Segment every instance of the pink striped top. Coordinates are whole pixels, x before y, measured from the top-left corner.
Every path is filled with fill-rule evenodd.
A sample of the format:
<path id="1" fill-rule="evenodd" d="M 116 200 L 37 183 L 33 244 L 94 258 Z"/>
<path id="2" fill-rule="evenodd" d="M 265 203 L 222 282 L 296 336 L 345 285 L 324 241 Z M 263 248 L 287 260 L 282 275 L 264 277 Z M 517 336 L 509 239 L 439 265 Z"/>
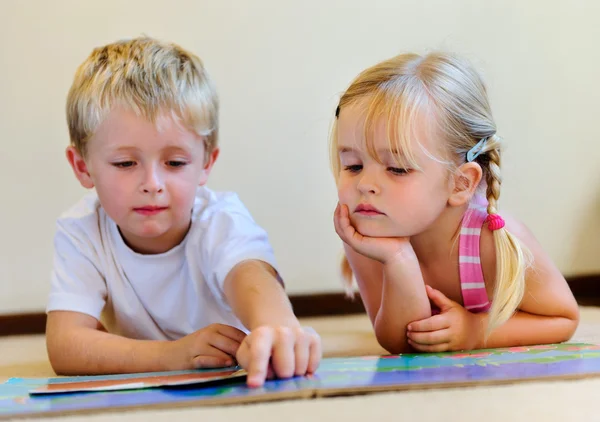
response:
<path id="1" fill-rule="evenodd" d="M 483 224 L 487 216 L 487 200 L 481 196 L 476 196 L 470 204 L 463 218 L 461 225 L 461 230 L 459 238 L 459 272 L 463 302 L 463 306 L 472 313 L 487 312 L 491 305 L 486 292 L 483 274 L 480 261 L 480 235 Z M 440 314 L 439 308 L 432 304 L 432 314 Z"/>
<path id="2" fill-rule="evenodd" d="M 459 241 L 459 269 L 462 295 L 463 299 L 463 306 L 468 310 L 475 313 L 488 311 L 491 305 L 487 295 L 480 259 L 480 236 L 482 227 L 487 216 L 487 200 L 481 196 L 476 196 L 469 206 L 463 218 Z"/>

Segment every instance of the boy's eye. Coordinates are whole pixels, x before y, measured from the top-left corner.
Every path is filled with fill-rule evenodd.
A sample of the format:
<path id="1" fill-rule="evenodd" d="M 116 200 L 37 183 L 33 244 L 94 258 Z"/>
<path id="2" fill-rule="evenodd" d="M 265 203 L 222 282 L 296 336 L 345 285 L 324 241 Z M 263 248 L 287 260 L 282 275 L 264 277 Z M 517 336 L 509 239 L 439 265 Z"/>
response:
<path id="1" fill-rule="evenodd" d="M 171 167 L 181 167 L 186 165 L 187 163 L 183 161 L 170 160 L 172 161 L 167 161 L 167 165 Z"/>
<path id="2" fill-rule="evenodd" d="M 356 173 L 362 170 L 363 165 L 347 165 L 349 166 L 345 166 L 345 170 L 350 172 L 352 173 Z"/>
<path id="3" fill-rule="evenodd" d="M 393 167 L 388 167 L 388 171 L 396 175 L 404 175 L 408 174 L 410 170 L 409 169 Z"/>
<path id="4" fill-rule="evenodd" d="M 135 162 L 133 161 L 122 161 L 124 162 L 119 162 L 113 163 L 113 167 L 114 166 L 118 168 L 127 168 L 131 167 L 135 165 Z"/>

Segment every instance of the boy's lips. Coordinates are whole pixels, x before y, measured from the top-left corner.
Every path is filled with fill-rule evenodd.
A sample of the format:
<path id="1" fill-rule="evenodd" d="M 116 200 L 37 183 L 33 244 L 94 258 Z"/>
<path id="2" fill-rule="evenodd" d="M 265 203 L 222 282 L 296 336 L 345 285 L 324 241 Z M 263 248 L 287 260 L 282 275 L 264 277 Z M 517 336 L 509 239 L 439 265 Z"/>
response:
<path id="1" fill-rule="evenodd" d="M 133 209 L 135 212 L 144 215 L 155 215 L 167 209 L 169 207 L 163 206 L 153 206 L 149 205 L 147 206 L 137 207 Z"/>
<path id="2" fill-rule="evenodd" d="M 385 214 L 372 205 L 366 204 L 359 204 L 355 209 L 355 213 L 366 216 L 385 215 Z"/>

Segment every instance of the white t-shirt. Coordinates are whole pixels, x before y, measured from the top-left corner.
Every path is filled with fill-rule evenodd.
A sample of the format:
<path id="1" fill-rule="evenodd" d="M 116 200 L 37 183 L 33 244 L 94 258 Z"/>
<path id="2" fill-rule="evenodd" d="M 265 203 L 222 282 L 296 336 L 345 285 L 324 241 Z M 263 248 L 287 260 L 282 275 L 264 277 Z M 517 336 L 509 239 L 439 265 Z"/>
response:
<path id="1" fill-rule="evenodd" d="M 235 193 L 218 193 L 201 186 L 197 191 L 193 210 L 191 227 L 184 240 L 174 248 L 162 254 L 144 255 L 134 252 L 124 242 L 115 223 L 104 211 L 95 192 L 90 193 L 58 219 L 54 242 L 55 250 L 50 295 L 46 311 L 73 311 L 87 314 L 101 321 L 109 332 L 136 339 L 172 340 L 180 338 L 212 323 L 220 323 L 234 326 L 247 332 L 226 301 L 223 291 L 224 278 L 236 264 L 244 260 L 252 259 L 264 261 L 277 269 L 273 252 L 266 232 L 256 224 Z"/>

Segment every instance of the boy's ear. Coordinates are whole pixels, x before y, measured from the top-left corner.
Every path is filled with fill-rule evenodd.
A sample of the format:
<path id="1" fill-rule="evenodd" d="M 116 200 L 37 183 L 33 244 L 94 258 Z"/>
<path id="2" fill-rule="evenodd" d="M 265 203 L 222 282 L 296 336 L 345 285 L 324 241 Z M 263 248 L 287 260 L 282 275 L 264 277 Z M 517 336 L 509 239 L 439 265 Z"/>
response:
<path id="1" fill-rule="evenodd" d="M 219 148 L 215 148 L 207 157 L 201 175 L 199 183 L 200 186 L 204 185 L 207 183 L 209 175 L 218 157 L 220 152 Z"/>
<path id="2" fill-rule="evenodd" d="M 76 177 L 84 188 L 90 189 L 94 187 L 94 183 L 89 172 L 86 162 L 74 146 L 69 146 L 66 150 L 66 155 L 67 159 L 73 170 Z"/>
<path id="3" fill-rule="evenodd" d="M 452 176 L 452 184 L 453 188 L 448 201 L 450 206 L 460 206 L 469 202 L 474 194 L 482 178 L 482 170 L 480 165 L 474 162 L 470 162 L 464 164 L 457 169 Z"/>

